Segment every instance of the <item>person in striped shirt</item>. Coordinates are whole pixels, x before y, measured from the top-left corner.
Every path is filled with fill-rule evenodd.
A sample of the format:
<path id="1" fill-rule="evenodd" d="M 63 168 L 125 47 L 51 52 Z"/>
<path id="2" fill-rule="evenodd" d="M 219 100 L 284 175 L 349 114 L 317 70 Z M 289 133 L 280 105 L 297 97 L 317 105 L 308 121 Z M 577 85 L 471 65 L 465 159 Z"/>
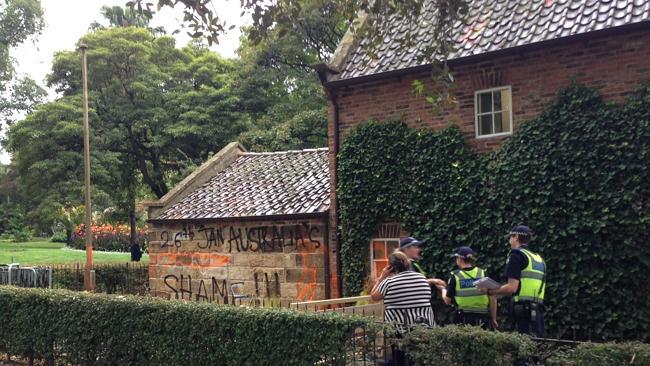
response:
<path id="1" fill-rule="evenodd" d="M 399 250 L 389 256 L 389 264 L 382 272 L 371 292 L 371 298 L 376 301 L 384 300 L 384 317 L 385 321 L 393 323 L 399 332 L 404 333 L 411 325 L 420 324 L 431 326 L 435 325 L 433 310 L 430 303 L 431 295 L 431 288 L 427 280 L 421 273 L 410 270 L 411 263 L 408 257 Z"/>

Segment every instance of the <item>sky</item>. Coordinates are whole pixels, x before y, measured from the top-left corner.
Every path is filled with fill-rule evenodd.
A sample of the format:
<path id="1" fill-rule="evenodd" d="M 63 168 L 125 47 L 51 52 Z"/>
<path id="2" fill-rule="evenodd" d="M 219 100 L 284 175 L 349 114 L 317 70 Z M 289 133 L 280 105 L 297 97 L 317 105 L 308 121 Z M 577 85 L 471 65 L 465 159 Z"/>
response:
<path id="1" fill-rule="evenodd" d="M 11 55 L 17 62 L 16 68 L 19 75 L 28 75 L 45 88 L 45 77 L 50 71 L 54 52 L 62 50 L 74 50 L 76 41 L 87 32 L 90 24 L 96 20 L 106 25 L 100 12 L 101 6 L 124 6 L 128 0 L 41 0 L 46 24 L 40 36 L 32 41 L 28 41 L 11 51 Z M 217 9 L 220 18 L 226 20 L 228 26 L 235 25 L 235 29 L 231 30 L 220 38 L 220 44 L 211 48 L 225 57 L 235 57 L 235 52 L 239 44 L 240 33 L 238 29 L 242 25 L 250 22 L 241 17 L 240 0 L 220 0 Z M 163 8 L 159 13 L 155 14 L 150 26 L 163 26 L 168 33 L 180 28 L 183 15 L 180 6 L 179 9 Z M 178 46 L 184 46 L 191 38 L 182 30 L 175 36 Z M 6 152 L 0 151 L 0 162 L 5 165 L 10 161 L 10 157 Z M 56 98 L 56 93 L 52 90 L 48 90 L 48 99 L 52 100 Z"/>

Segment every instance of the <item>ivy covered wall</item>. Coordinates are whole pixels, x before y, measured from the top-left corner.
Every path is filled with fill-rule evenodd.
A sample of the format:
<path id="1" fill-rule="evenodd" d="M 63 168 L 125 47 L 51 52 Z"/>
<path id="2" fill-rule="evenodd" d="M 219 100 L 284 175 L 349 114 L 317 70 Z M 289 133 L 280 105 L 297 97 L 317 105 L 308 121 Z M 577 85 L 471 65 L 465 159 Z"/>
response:
<path id="1" fill-rule="evenodd" d="M 458 128 L 452 126 L 440 132 L 410 129 L 400 122 L 362 124 L 346 138 L 340 151 L 337 194 L 339 201 L 341 252 L 345 290 L 348 295 L 359 294 L 369 273 L 368 249 L 371 236 L 379 223 L 396 219 L 411 234 L 428 242 L 423 251 L 423 262 L 431 275 L 446 278 L 454 265 L 448 256 L 458 245 L 469 245 L 479 252 L 479 262 L 493 277 L 500 278 L 510 246 L 502 237 L 514 224 L 525 223 L 536 233 L 531 247 L 545 257 L 548 266 L 547 325 L 551 336 L 584 339 L 650 339 L 650 299 L 647 280 L 650 270 L 650 87 L 643 87 L 623 105 L 604 104 L 597 91 L 574 85 L 560 93 L 556 101 L 536 118 L 527 122 L 493 154 L 477 154 L 470 150 Z"/>

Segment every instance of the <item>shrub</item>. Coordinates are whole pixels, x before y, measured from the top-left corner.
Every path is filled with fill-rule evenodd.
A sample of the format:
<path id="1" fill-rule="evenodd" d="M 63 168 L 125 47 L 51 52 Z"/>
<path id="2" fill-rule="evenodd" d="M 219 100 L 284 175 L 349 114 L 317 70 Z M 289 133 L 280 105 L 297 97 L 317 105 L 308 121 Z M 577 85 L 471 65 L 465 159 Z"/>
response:
<path id="1" fill-rule="evenodd" d="M 113 293 L 126 294 L 144 294 L 147 292 L 149 276 L 148 265 L 128 263 L 126 264 L 99 264 L 94 265 L 96 280 L 96 291 L 109 294 Z M 84 289 L 84 266 L 78 264 L 68 265 L 53 265 L 53 287 L 59 289 L 75 290 L 79 291 Z"/>
<path id="2" fill-rule="evenodd" d="M 23 356 L 50 357 L 61 355 L 72 364 L 172 365 L 313 365 L 323 359 L 326 364 L 343 364 L 349 349 L 348 341 L 357 327 L 362 326 L 372 329 L 371 319 L 332 313 L 311 313 L 277 309 L 255 309 L 223 305 L 191 303 L 179 301 L 127 296 L 104 296 L 58 290 L 40 290 L 2 287 L 0 293 L 0 351 Z"/>
<path id="3" fill-rule="evenodd" d="M 638 365 L 646 366 L 650 365 L 650 345 L 638 342 L 628 342 L 626 343 L 604 343 L 600 344 L 590 343 L 582 344 L 570 351 L 558 355 L 549 359 L 546 364 L 550 366 L 599 366 L 622 365 Z"/>
<path id="4" fill-rule="evenodd" d="M 424 366 L 488 366 L 511 365 L 516 361 L 528 359 L 534 355 L 536 348 L 535 343 L 527 336 L 519 334 L 486 331 L 478 327 L 456 325 L 430 329 L 424 328 L 418 328 L 408 333 L 398 341 L 400 348 L 404 350 L 412 361 Z"/>
<path id="5" fill-rule="evenodd" d="M 93 241 L 93 249 L 101 251 L 107 251 L 128 252 L 130 247 L 130 228 L 126 225 L 119 224 L 117 225 L 104 224 L 102 225 L 92 225 Z M 72 238 L 72 247 L 78 249 L 85 249 L 85 239 L 86 235 L 85 224 L 80 224 L 73 233 Z M 147 245 L 147 234 L 146 228 L 138 228 L 136 232 L 136 238 L 135 242 L 140 245 L 140 248 L 144 251 Z"/>
<path id="6" fill-rule="evenodd" d="M 16 210 L 10 220 L 10 230 L 12 241 L 17 242 L 24 242 L 29 241 L 32 236 L 31 230 L 27 225 L 23 214 L 20 210 Z"/>
<path id="7" fill-rule="evenodd" d="M 66 231 L 57 231 L 51 236 L 50 241 L 50 242 L 63 243 L 67 243 L 67 236 L 65 232 Z"/>

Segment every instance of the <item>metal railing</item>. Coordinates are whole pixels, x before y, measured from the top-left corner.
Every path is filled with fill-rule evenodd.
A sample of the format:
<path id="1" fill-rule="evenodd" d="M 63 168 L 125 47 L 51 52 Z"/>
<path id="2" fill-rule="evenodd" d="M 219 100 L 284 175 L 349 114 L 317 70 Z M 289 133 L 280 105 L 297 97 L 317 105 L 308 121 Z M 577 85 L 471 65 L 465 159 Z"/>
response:
<path id="1" fill-rule="evenodd" d="M 321 312 L 330 311 L 353 315 L 370 316 L 379 319 L 383 319 L 383 314 L 384 310 L 383 306 L 383 302 L 376 302 L 372 301 L 370 295 L 365 296 L 347 297 L 343 298 L 333 299 L 298 302 L 294 302 L 290 303 L 289 307 L 295 310 Z"/>
<path id="2" fill-rule="evenodd" d="M 0 285 L 9 285 L 21 287 L 58 288 L 79 291 L 84 290 L 84 265 L 79 263 L 71 264 L 56 264 L 44 266 L 22 266 L 16 263 L 0 266 Z M 112 294 L 129 294 L 144 295 L 149 292 L 148 266 L 144 264 L 137 264 L 128 263 L 124 264 L 101 264 L 93 266 L 96 273 L 97 292 Z"/>
<path id="3" fill-rule="evenodd" d="M 7 265 L 0 265 L 0 285 L 9 285 L 21 287 L 29 287 L 52 288 L 52 268 L 45 268 L 26 266 L 21 266 L 17 263 L 12 263 Z"/>

